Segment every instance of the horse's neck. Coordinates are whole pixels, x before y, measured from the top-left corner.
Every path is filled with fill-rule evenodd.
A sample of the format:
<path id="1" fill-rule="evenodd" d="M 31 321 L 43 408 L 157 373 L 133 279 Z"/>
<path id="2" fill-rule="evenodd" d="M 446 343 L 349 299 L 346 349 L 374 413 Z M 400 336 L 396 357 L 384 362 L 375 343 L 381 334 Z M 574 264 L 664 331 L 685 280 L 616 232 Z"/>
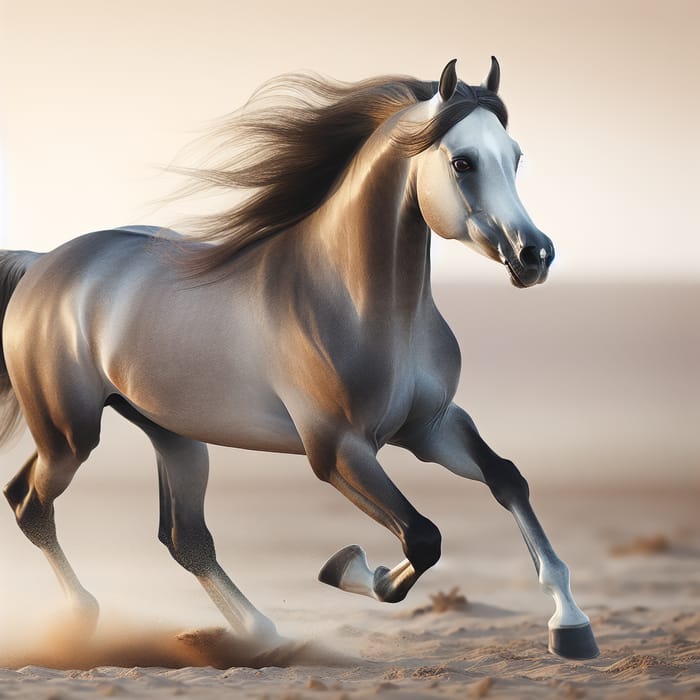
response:
<path id="1" fill-rule="evenodd" d="M 364 315 L 377 314 L 387 322 L 387 312 L 394 318 L 414 315 L 430 293 L 429 231 L 419 212 L 411 181 L 410 161 L 398 157 L 385 146 L 368 144 L 356 157 L 336 191 L 314 216 L 312 228 L 331 264 L 335 267 L 359 312 Z"/>

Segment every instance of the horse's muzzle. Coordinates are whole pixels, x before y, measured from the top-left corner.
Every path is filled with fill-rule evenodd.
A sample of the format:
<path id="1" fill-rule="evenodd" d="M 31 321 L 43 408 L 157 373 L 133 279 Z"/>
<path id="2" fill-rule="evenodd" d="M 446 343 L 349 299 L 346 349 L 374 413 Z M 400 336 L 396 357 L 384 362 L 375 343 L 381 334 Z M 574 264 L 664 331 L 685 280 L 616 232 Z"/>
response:
<path id="1" fill-rule="evenodd" d="M 506 266 L 514 286 L 524 288 L 543 283 L 547 277 L 548 270 L 555 257 L 555 252 L 552 240 L 528 221 L 523 222 L 519 225 L 509 225 L 495 217 L 478 215 L 468 218 L 469 239 L 476 244 L 480 252 L 492 259 L 500 262 Z"/>
<path id="2" fill-rule="evenodd" d="M 547 278 L 548 270 L 554 259 L 555 253 L 552 242 L 541 232 L 537 232 L 532 242 L 528 241 L 518 250 L 512 251 L 510 255 L 503 255 L 503 262 L 509 273 L 513 285 L 520 288 L 524 288 L 543 283 Z"/>

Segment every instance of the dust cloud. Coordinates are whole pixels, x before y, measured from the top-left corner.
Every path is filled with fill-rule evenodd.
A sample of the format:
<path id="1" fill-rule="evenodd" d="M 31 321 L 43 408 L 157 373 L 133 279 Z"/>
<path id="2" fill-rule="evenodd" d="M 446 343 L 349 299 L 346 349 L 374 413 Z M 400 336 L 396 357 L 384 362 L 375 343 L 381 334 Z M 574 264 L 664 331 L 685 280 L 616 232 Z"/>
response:
<path id="1" fill-rule="evenodd" d="M 352 663 L 351 658 L 313 641 L 282 638 L 272 649 L 250 639 L 241 639 L 222 627 L 183 630 L 163 625 L 139 623 L 113 619 L 101 623 L 93 636 L 86 636 L 78 622 L 65 620 L 54 624 L 45 632 L 18 630 L 16 635 L 6 634 L 0 647 L 0 667 L 14 669 L 35 666 L 65 670 L 84 670 L 107 666 L 127 668 L 136 667 L 185 668 L 190 667 L 211 667 L 219 669 L 238 667 L 254 668 L 300 666 L 346 666 Z"/>

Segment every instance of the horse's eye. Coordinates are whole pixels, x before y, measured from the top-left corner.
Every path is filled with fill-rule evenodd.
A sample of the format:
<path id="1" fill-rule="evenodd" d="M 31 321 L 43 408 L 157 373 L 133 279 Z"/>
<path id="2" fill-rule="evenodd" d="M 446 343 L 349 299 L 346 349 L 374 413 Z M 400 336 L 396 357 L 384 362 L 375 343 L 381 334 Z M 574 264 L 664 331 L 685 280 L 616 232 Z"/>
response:
<path id="1" fill-rule="evenodd" d="M 452 162 L 453 167 L 456 172 L 461 173 L 467 172 L 473 170 L 472 163 L 467 159 L 463 157 L 455 158 Z"/>

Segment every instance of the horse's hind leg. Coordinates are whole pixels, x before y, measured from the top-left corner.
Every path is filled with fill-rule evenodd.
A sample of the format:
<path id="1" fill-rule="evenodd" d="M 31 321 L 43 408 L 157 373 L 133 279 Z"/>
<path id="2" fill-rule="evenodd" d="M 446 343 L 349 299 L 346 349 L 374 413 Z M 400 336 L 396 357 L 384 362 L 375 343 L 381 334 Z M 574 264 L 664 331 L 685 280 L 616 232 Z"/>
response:
<path id="1" fill-rule="evenodd" d="M 257 610 L 228 577 L 217 561 L 212 537 L 206 526 L 204 516 L 204 499 L 208 476 L 208 458 L 206 445 L 164 432 L 156 436 L 151 432 L 150 437 L 157 451 L 160 472 L 167 485 L 171 511 L 162 515 L 161 523 L 172 522 L 169 538 L 161 528 L 161 536 L 176 561 L 196 576 L 208 594 L 237 633 L 257 638 L 276 636 L 274 624 Z M 167 504 L 167 498 L 163 498 L 163 503 Z"/>
<path id="2" fill-rule="evenodd" d="M 159 537 L 179 564 L 196 576 L 205 590 L 238 635 L 253 638 L 257 641 L 267 643 L 278 639 L 274 624 L 253 605 L 234 584 L 217 561 L 212 537 L 205 524 L 204 511 L 204 500 L 208 476 L 208 456 L 206 445 L 163 431 L 148 430 L 148 434 L 157 452 L 162 511 L 160 520 Z"/>
<path id="3" fill-rule="evenodd" d="M 217 561 L 213 539 L 205 523 L 204 502 L 209 469 L 207 446 L 166 431 L 142 416 L 123 400 L 114 399 L 110 402 L 119 413 L 142 429 L 148 436 L 156 450 L 159 484 L 160 516 L 158 537 L 176 561 L 195 576 L 237 634 L 268 646 L 279 639 L 274 624 L 254 606 L 234 584 Z"/>
<path id="4" fill-rule="evenodd" d="M 65 594 L 73 606 L 85 634 L 91 634 L 97 622 L 99 608 L 96 600 L 81 584 L 66 557 L 57 539 L 53 503 L 69 484 L 80 462 L 67 454 L 61 459 L 50 460 L 35 453 L 9 483 L 4 487 L 4 494 L 13 510 L 19 527 L 31 542 L 41 549 L 55 573 Z"/>

